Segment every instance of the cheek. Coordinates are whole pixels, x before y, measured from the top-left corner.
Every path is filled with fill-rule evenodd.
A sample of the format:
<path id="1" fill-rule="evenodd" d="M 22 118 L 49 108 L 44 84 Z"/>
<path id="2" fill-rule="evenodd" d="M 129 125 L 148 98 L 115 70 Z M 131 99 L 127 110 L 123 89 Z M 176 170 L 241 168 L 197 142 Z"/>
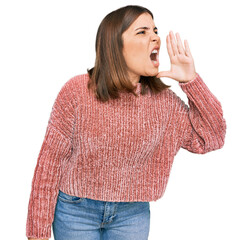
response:
<path id="1" fill-rule="evenodd" d="M 139 42 L 135 42 L 133 43 L 129 43 L 125 48 L 125 59 L 127 64 L 131 66 L 140 66 L 147 60 L 148 50 L 145 43 Z"/>

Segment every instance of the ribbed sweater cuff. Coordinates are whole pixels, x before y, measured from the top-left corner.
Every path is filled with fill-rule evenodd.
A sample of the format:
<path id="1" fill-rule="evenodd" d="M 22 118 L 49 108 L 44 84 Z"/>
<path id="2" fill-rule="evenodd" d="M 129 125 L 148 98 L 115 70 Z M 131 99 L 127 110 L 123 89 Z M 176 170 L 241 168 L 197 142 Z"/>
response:
<path id="1" fill-rule="evenodd" d="M 35 235 L 27 235 L 26 233 L 26 236 L 29 240 L 29 238 L 34 239 L 50 239 L 51 237 L 51 233 L 50 235 L 51 231 L 51 225 L 50 228 L 48 226 L 48 231 L 47 236 L 44 236 L 40 237 L 42 236 L 39 237 Z"/>
<path id="2" fill-rule="evenodd" d="M 179 84 L 183 90 L 192 85 L 192 86 L 196 84 L 196 85 L 200 83 L 198 82 L 202 82 L 202 80 L 198 73 L 196 73 L 196 77 L 193 79 L 187 82 L 180 82 Z"/>

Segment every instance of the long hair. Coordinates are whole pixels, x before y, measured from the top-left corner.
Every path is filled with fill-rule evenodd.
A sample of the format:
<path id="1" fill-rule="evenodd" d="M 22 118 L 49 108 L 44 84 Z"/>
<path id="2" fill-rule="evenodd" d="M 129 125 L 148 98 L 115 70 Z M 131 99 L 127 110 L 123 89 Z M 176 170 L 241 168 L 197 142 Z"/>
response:
<path id="1" fill-rule="evenodd" d="M 96 55 L 95 66 L 88 70 L 89 77 L 88 88 L 93 90 L 98 100 L 105 102 L 111 98 L 114 99 L 119 98 L 120 96 L 118 91 L 125 91 L 130 92 L 137 96 L 135 92 L 136 86 L 133 85 L 129 79 L 127 70 L 127 66 L 123 54 L 123 44 L 122 35 L 139 16 L 144 13 L 149 13 L 153 19 L 153 15 L 151 11 L 143 7 L 134 5 L 130 5 L 118 9 L 108 14 L 102 21 L 97 31 L 95 47 L 96 51 Z M 141 76 L 140 81 L 142 86 L 141 91 L 142 95 L 146 94 L 149 89 L 152 93 L 156 94 L 169 87 L 166 85 L 158 78 L 150 76 Z"/>

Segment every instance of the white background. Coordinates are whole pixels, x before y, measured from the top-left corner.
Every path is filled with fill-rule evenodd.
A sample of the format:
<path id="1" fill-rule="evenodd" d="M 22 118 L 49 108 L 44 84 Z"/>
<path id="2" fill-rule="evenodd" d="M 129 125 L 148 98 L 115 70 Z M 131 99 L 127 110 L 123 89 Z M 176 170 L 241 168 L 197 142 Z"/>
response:
<path id="1" fill-rule="evenodd" d="M 150 240 L 183 240 L 187 239 L 200 240 L 237 240 L 252 240 L 252 191 L 251 137 L 252 131 L 251 97 L 252 65 L 251 8 L 246 0 L 234 1 L 217 0 L 205 1 L 201 0 L 145 1 L 126 1 L 120 0 L 94 1 L 29 1 L 22 1 L 0 1 L 0 69 L 1 139 L 0 184 L 1 196 L 0 201 L 1 239 L 25 239 L 25 228 L 28 204 L 33 174 L 53 103 L 60 89 L 67 80 L 76 75 L 85 73 L 87 68 L 93 67 L 95 56 L 94 46 L 96 33 L 99 24 L 105 15 L 118 8 L 130 4 L 142 5 L 152 10 L 162 43 L 160 62 L 160 70 L 169 70 L 170 66 L 169 58 L 166 51 L 165 38 L 169 31 L 179 32 L 182 40 L 187 39 L 196 65 L 196 70 L 222 104 L 227 125 L 226 143 L 223 149 L 203 155 L 197 155 L 181 150 L 175 158 L 165 195 L 160 200 L 151 203 L 151 217 Z M 183 99 L 187 99 L 176 82 L 170 79 L 162 79 Z"/>

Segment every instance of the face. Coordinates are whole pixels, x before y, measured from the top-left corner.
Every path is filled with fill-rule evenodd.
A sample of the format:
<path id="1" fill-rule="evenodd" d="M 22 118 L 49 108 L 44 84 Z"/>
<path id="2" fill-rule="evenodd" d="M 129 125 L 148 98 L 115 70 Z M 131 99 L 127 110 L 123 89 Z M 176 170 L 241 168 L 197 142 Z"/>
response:
<path id="1" fill-rule="evenodd" d="M 152 18 L 150 14 L 144 13 L 139 16 L 126 31 L 122 34 L 123 44 L 123 55 L 125 59 L 128 68 L 128 72 L 130 77 L 134 83 L 138 82 L 141 75 L 144 76 L 156 76 L 158 73 L 159 62 L 158 58 L 161 41 L 157 33 L 157 29 Z"/>

